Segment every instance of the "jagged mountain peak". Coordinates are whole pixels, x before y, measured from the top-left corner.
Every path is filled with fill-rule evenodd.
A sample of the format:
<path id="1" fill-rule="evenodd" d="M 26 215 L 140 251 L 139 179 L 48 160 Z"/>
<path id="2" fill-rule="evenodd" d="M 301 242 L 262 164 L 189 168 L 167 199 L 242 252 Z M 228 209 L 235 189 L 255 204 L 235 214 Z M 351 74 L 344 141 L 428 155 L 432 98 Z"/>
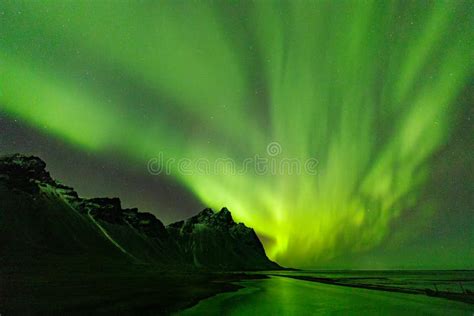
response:
<path id="1" fill-rule="evenodd" d="M 185 221 L 181 221 L 168 225 L 174 227 L 178 227 L 183 225 L 186 226 L 197 224 L 197 223 L 202 224 L 214 225 L 218 227 L 221 226 L 232 226 L 237 224 L 233 219 L 231 212 L 224 206 L 219 212 L 216 212 L 210 208 L 206 208 L 196 215 Z"/>
<path id="2" fill-rule="evenodd" d="M 15 154 L 11 155 L 7 155 L 0 157 L 0 173 L 4 178 L 13 180 L 19 185 L 19 181 L 29 182 L 37 181 L 45 183 L 56 184 L 46 169 L 46 163 L 38 157 L 34 156 L 29 156 L 21 154 Z"/>
<path id="3" fill-rule="evenodd" d="M 225 207 L 223 207 L 217 214 L 216 212 L 216 217 L 229 224 L 233 224 L 235 223 L 232 216 L 230 211 Z"/>
<path id="4" fill-rule="evenodd" d="M 31 166 L 38 166 L 40 170 L 41 169 L 45 169 L 46 165 L 46 163 L 40 158 L 36 156 L 30 155 L 26 155 L 19 153 L 14 153 L 16 154 L 4 155 L 0 156 L 2 163 L 9 163 L 14 164 L 20 166 L 24 168 L 27 168 Z"/>
<path id="5" fill-rule="evenodd" d="M 210 208 L 206 208 L 203 210 L 193 217 L 193 218 L 200 219 L 207 219 L 213 216 L 216 213 Z"/>
<path id="6" fill-rule="evenodd" d="M 222 269 L 236 269 L 237 266 L 241 269 L 255 269 L 255 267 L 260 267 L 260 269 L 280 269 L 278 265 L 267 258 L 263 247 L 254 230 L 246 226 L 242 223 L 237 223 L 233 220 L 231 212 L 225 207 L 218 212 L 214 212 L 211 208 L 206 208 L 195 216 L 183 221 L 176 222 L 171 224 L 166 227 L 168 232 L 178 243 L 186 259 L 195 263 L 193 265 L 211 267 Z"/>

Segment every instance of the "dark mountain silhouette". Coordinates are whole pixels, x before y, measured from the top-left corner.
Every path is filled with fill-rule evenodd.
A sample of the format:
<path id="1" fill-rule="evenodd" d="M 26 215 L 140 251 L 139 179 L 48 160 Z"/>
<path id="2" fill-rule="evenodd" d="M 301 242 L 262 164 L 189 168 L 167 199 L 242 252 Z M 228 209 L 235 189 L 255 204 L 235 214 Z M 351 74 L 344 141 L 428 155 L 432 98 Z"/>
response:
<path id="1" fill-rule="evenodd" d="M 268 260 L 263 247 L 254 230 L 241 223 L 235 223 L 230 212 L 227 208 L 223 208 L 220 212 L 215 213 L 210 209 L 206 209 L 197 215 L 187 220 L 174 223 L 168 226 L 167 229 L 172 239 L 177 241 L 180 251 L 183 255 L 186 262 L 191 262 L 198 267 L 211 267 L 216 269 L 233 270 L 237 269 L 246 270 L 251 270 L 259 267 L 262 269 L 274 269 L 279 267 L 276 264 Z"/>
<path id="2" fill-rule="evenodd" d="M 39 158 L 16 154 L 0 158 L 0 237 L 3 253 L 0 264 L 21 265 L 45 259 L 51 262 L 71 261 L 98 262 L 131 262 L 175 269 L 248 270 L 279 269 L 278 265 L 268 259 L 261 243 L 254 231 L 241 223 L 235 223 L 229 211 L 225 208 L 215 214 L 210 208 L 189 219 L 166 226 L 152 214 L 139 212 L 136 208 L 123 210 L 119 198 L 99 198 L 87 199 L 79 197 L 73 188 L 64 185 L 53 179 L 47 171 L 45 163 Z"/>

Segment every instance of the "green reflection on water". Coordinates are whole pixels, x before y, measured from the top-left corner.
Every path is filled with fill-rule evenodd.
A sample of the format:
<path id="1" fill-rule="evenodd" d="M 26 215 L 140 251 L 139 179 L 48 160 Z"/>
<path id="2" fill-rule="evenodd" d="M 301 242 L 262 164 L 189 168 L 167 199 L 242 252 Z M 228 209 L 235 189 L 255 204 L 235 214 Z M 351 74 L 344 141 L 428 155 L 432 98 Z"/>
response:
<path id="1" fill-rule="evenodd" d="M 467 304 L 419 295 L 404 294 L 336 286 L 297 280 L 281 277 L 271 277 L 270 279 L 246 281 L 239 282 L 246 287 L 236 292 L 220 294 L 202 302 L 192 308 L 182 312 L 181 315 L 310 315 L 314 314 L 323 315 L 331 314 L 352 315 L 444 315 L 472 315 L 474 308 Z"/>

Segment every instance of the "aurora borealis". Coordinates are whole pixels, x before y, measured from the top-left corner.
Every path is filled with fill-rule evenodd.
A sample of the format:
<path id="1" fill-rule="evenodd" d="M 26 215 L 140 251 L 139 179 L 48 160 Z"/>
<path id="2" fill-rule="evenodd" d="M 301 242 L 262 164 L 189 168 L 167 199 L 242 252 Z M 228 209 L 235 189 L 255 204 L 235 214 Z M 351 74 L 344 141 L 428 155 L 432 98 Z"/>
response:
<path id="1" fill-rule="evenodd" d="M 299 267 L 325 267 L 332 262 L 346 268 L 357 264 L 378 267 L 376 261 L 399 256 L 400 262 L 417 267 L 433 260 L 450 267 L 473 267 L 473 179 L 472 88 L 474 69 L 474 3 L 470 1 L 145 1 L 131 2 L 101 1 L 4 1 L 0 2 L 0 124 L 20 122 L 3 134 L 0 150 L 29 150 L 55 156 L 50 149 L 16 139 L 11 129 L 30 129 L 65 146 L 73 154 L 81 153 L 126 168 L 128 173 L 150 178 L 146 162 L 162 153 L 166 159 L 207 160 L 230 159 L 238 164 L 254 155 L 267 156 L 267 145 L 276 141 L 282 149 L 273 159 L 317 160 L 317 174 L 261 174 L 251 169 L 242 174 L 200 173 L 182 174 L 175 164 L 170 175 L 161 181 L 172 183 L 169 190 L 216 209 L 227 206 L 238 220 L 255 229 L 262 238 L 268 255 L 283 265 Z M 176 206 L 177 215 L 163 214 L 158 205 L 152 211 L 160 218 L 179 218 L 180 201 Z M 146 188 L 127 185 L 121 189 L 139 197 Z M 87 179 L 76 179 L 78 188 L 101 188 Z M 454 258 L 436 258 L 450 247 Z M 67 177 L 73 172 L 64 167 L 56 177 Z M 417 253 L 426 254 L 424 259 L 415 259 Z M 367 258 L 355 264 L 353 257 Z M 84 172 L 97 173 L 94 166 Z M 65 153 L 56 153 L 56 161 Z"/>

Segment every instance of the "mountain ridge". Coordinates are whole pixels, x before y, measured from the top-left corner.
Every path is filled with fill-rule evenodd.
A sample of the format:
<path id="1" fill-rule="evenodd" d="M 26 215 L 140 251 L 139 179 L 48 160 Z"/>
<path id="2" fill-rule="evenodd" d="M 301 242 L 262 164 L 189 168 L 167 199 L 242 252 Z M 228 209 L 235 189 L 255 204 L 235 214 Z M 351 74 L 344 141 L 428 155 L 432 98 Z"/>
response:
<path id="1" fill-rule="evenodd" d="M 37 258 L 55 252 L 74 253 L 74 249 L 85 257 L 92 253 L 96 256 L 109 256 L 116 257 L 136 263 L 156 265 L 162 267 L 179 267 L 183 269 L 240 270 L 257 270 L 280 269 L 279 265 L 269 260 L 261 243 L 254 230 L 234 221 L 229 210 L 224 207 L 219 213 L 207 208 L 191 218 L 173 223 L 166 226 L 151 213 L 141 212 L 136 208 L 122 208 L 120 198 L 83 198 L 71 187 L 67 186 L 52 178 L 46 167 L 46 163 L 38 157 L 16 154 L 0 157 L 0 201 L 4 201 L 0 210 L 5 228 L 2 238 L 24 252 L 26 256 L 35 249 L 44 249 L 36 253 Z M 17 231 L 24 239 L 15 237 Z M 16 261 L 29 261 L 23 257 Z"/>

